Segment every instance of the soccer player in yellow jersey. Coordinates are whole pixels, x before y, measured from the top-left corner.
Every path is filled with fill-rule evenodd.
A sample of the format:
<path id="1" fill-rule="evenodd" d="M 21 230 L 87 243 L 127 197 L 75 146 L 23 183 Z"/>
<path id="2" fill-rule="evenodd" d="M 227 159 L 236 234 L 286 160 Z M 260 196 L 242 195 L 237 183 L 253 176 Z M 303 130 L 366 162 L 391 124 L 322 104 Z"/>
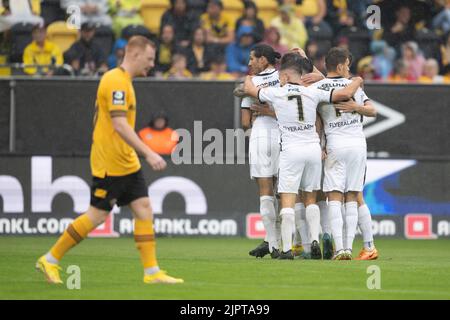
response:
<path id="1" fill-rule="evenodd" d="M 121 66 L 106 73 L 101 80 L 98 88 L 94 124 L 93 140 L 90 159 L 93 179 L 91 191 L 91 204 L 87 212 L 73 221 L 47 254 L 42 256 L 37 262 L 36 267 L 43 272 L 49 282 L 57 284 L 62 283 L 59 273 L 59 260 L 73 247 L 83 240 L 90 232 L 103 223 L 115 204 L 119 206 L 129 205 L 135 218 L 134 235 L 136 246 L 139 251 L 144 269 L 144 283 L 182 283 L 184 280 L 171 277 L 159 268 L 156 257 L 155 238 L 152 219 L 152 211 L 145 182 L 141 170 L 141 166 L 137 153 L 141 154 L 154 171 L 164 170 L 167 162 L 142 142 L 134 131 L 136 114 L 136 100 L 132 82 L 132 78 L 145 77 L 154 65 L 155 57 L 155 45 L 146 38 L 141 36 L 136 36 L 131 38 L 126 48 L 124 60 Z"/>

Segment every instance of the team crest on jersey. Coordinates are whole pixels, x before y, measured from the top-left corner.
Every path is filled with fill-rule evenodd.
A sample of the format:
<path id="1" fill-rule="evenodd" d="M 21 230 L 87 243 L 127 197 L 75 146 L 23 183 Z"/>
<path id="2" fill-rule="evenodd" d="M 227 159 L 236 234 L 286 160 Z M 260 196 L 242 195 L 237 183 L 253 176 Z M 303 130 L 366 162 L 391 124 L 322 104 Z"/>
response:
<path id="1" fill-rule="evenodd" d="M 123 91 L 113 91 L 113 105 L 124 105 L 125 103 L 125 92 Z"/>

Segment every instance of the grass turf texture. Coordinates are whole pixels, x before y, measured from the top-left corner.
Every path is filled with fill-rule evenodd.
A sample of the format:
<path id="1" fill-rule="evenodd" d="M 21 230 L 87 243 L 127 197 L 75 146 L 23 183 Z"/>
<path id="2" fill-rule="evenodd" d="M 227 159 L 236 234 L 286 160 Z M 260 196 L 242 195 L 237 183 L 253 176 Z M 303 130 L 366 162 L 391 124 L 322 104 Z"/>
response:
<path id="1" fill-rule="evenodd" d="M 381 255 L 378 261 L 274 261 L 267 256 L 263 259 L 256 259 L 248 255 L 248 251 L 256 246 L 259 241 L 236 238 L 158 238 L 158 253 L 160 266 L 172 275 L 184 278 L 185 283 L 181 285 L 145 285 L 142 281 L 142 271 L 138 254 L 132 238 L 108 239 L 88 239 L 72 250 L 61 263 L 63 282 L 68 276 L 65 271 L 69 265 L 78 265 L 81 269 L 81 290 L 68 290 L 66 286 L 52 286 L 45 281 L 43 275 L 34 271 L 34 265 L 38 257 L 49 249 L 57 238 L 43 237 L 0 237 L 0 299 L 197 299 L 406 299 L 450 299 L 450 240 L 422 241 L 411 241 L 396 239 L 383 240 L 377 239 L 376 243 Z M 381 270 L 381 290 L 368 290 L 366 284 L 369 265 L 378 265 Z M 359 248 L 361 240 L 355 239 L 355 248 Z"/>

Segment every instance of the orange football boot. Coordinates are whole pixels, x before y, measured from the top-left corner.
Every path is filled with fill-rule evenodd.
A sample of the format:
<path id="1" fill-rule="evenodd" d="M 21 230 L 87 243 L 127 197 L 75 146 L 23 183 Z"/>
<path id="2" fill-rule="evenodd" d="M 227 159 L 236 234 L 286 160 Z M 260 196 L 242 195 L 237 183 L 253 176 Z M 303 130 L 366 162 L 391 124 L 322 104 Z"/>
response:
<path id="1" fill-rule="evenodd" d="M 378 257 L 378 252 L 376 248 L 374 246 L 373 249 L 371 251 L 364 248 L 360 251 L 359 256 L 354 260 L 376 260 Z"/>

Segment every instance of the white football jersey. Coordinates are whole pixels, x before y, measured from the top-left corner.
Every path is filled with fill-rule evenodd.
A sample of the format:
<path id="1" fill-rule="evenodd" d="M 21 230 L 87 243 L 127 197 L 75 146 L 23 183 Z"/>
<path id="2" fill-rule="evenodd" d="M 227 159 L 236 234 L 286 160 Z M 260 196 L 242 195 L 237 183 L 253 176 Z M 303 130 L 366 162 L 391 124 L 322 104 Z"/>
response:
<path id="1" fill-rule="evenodd" d="M 355 112 L 353 113 L 342 113 L 331 104 L 329 103 L 323 103 L 319 105 L 318 110 L 324 122 L 324 129 L 327 141 L 327 148 L 337 148 L 357 146 L 366 146 L 366 141 L 363 129 L 363 116 Z M 314 84 L 313 86 L 318 89 L 331 91 L 334 89 L 340 89 L 348 86 L 352 81 L 341 76 L 340 78 L 326 78 Z M 355 101 L 362 106 L 369 99 L 363 90 L 359 88 L 354 97 Z"/>
<path id="2" fill-rule="evenodd" d="M 255 120 L 252 127 L 252 132 L 251 137 L 254 138 L 263 137 L 267 137 L 269 133 L 276 130 L 272 132 L 278 133 L 278 128 L 277 121 L 275 118 L 268 116 L 258 116 Z M 280 87 L 279 74 L 277 70 L 270 67 L 252 78 L 254 85 L 259 88 L 272 87 Z M 242 101 L 241 108 L 246 109 L 250 109 L 251 105 L 258 102 L 257 100 L 251 97 L 245 97 Z M 278 137 L 272 137 L 276 139 Z"/>
<path id="3" fill-rule="evenodd" d="M 274 108 L 281 134 L 282 149 L 285 150 L 292 146 L 301 144 L 316 143 L 320 142 L 319 136 L 316 131 L 316 118 L 317 106 L 322 102 L 330 103 L 332 90 L 321 90 L 311 87 L 306 87 L 295 84 L 287 84 L 279 88 L 264 88 L 259 91 L 259 98 L 261 102 L 269 102 Z"/>

